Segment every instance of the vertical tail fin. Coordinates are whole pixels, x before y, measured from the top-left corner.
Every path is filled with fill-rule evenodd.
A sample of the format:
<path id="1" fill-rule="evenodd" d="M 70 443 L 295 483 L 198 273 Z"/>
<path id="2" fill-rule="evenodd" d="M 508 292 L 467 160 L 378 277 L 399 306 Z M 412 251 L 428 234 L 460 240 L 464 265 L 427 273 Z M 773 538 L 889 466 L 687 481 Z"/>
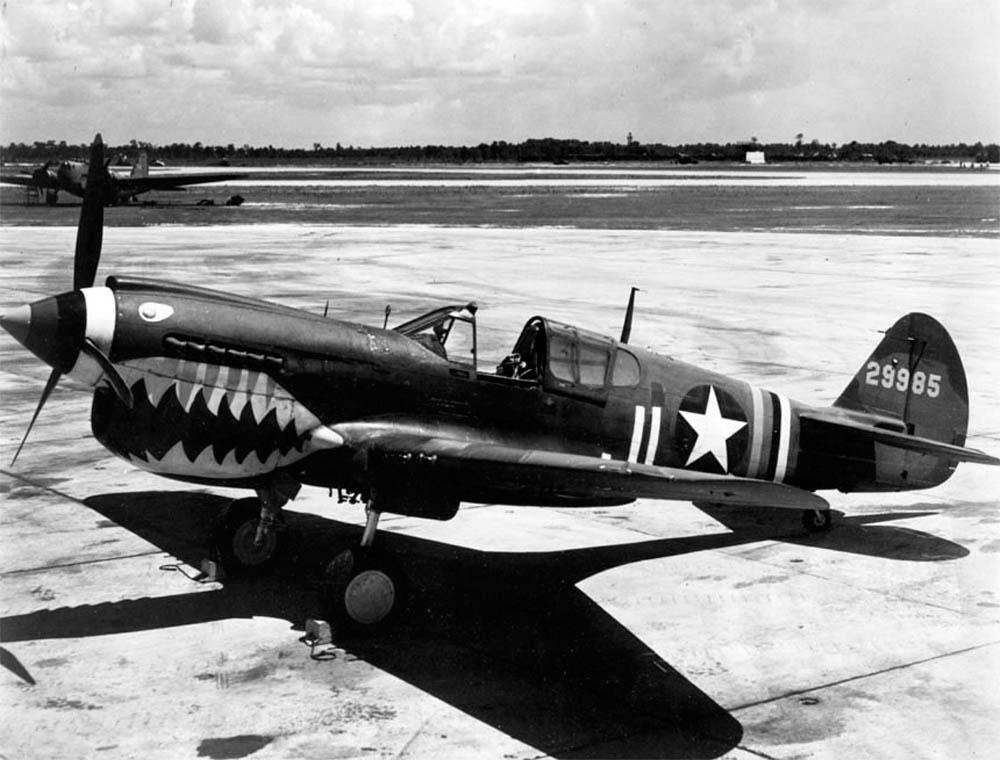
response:
<path id="1" fill-rule="evenodd" d="M 836 401 L 833 406 L 890 417 L 903 423 L 910 434 L 960 446 L 964 445 L 969 413 L 967 381 L 961 358 L 949 334 L 939 322 L 926 314 L 912 313 L 901 318 L 886 332 L 885 336 Z"/>
<path id="2" fill-rule="evenodd" d="M 145 178 L 149 176 L 148 159 L 146 151 L 141 151 L 131 170 L 130 176 L 134 178 Z"/>
<path id="3" fill-rule="evenodd" d="M 874 416 L 876 427 L 896 427 L 911 435 L 956 446 L 964 446 L 968 426 L 969 410 L 967 382 L 963 364 L 950 335 L 938 321 L 926 314 L 912 313 L 897 320 L 836 401 L 833 406 Z M 875 443 L 876 481 L 884 487 L 925 487 L 942 482 L 950 476 L 956 461 L 949 457 L 907 450 Z"/>

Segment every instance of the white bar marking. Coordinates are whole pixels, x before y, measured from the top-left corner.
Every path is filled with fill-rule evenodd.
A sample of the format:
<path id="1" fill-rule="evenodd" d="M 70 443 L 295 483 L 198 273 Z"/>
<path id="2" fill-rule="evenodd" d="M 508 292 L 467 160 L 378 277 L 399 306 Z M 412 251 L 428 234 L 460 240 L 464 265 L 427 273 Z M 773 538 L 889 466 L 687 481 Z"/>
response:
<path id="1" fill-rule="evenodd" d="M 635 408 L 635 413 L 633 430 L 629 452 L 627 461 L 637 463 L 645 422 L 645 407 L 636 405 Z"/>
<path id="2" fill-rule="evenodd" d="M 662 408 L 658 406 L 652 407 L 650 427 L 650 437 L 644 462 L 648 465 L 654 464 L 654 460 L 657 450 L 660 433 Z"/>
<path id="3" fill-rule="evenodd" d="M 754 386 L 750 386 L 752 401 L 752 436 L 749 462 L 746 476 L 753 478 L 758 477 L 762 453 L 764 428 L 765 424 L 763 400 L 763 390 Z"/>
<path id="4" fill-rule="evenodd" d="M 790 445 L 790 430 L 791 426 L 790 413 L 790 405 L 787 398 L 779 394 L 774 394 L 778 398 L 781 415 L 779 435 L 779 445 L 777 454 L 778 460 L 776 466 L 774 480 L 776 482 L 783 482 L 786 472 L 788 462 Z"/>

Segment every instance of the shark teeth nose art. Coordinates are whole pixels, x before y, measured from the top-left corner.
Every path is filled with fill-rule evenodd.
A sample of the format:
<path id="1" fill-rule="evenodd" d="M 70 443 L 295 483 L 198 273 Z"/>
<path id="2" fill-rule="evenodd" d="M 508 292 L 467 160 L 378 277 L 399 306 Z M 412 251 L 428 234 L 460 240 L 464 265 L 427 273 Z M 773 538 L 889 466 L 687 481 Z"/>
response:
<path id="1" fill-rule="evenodd" d="M 224 400 L 232 416 L 239 418 L 248 404 L 251 408 L 254 420 L 259 423 L 273 410 L 276 414 L 279 427 L 286 428 L 296 415 L 295 407 L 304 408 L 266 373 L 248 369 L 169 359 L 160 359 L 157 367 L 149 367 L 147 360 L 137 367 L 138 362 L 126 363 L 126 372 L 134 367 L 133 379 L 143 379 L 149 401 L 153 406 L 159 406 L 167 393 L 175 395 L 185 412 L 189 412 L 200 394 L 211 413 L 217 416 Z"/>
<path id="2" fill-rule="evenodd" d="M 339 436 L 314 434 L 324 429 L 320 420 L 271 377 L 260 371 L 167 358 L 129 360 L 120 365 L 121 373 L 132 390 L 137 404 L 129 414 L 95 397 L 93 421 L 95 433 L 104 445 L 140 467 L 157 473 L 212 478 L 237 478 L 255 476 L 299 460 L 313 451 L 338 445 Z"/>

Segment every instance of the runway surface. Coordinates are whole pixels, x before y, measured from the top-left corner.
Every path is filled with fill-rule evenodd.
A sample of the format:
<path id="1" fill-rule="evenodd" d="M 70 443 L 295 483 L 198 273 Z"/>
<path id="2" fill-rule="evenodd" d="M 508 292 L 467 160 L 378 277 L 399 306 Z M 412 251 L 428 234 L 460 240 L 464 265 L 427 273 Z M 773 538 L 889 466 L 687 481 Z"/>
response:
<path id="1" fill-rule="evenodd" d="M 363 510 L 307 488 L 292 505 L 295 553 L 275 578 L 240 583 L 196 581 L 216 508 L 240 492 L 189 486 L 148 476 L 106 453 L 89 435 L 89 395 L 66 382 L 53 393 L 15 467 L 8 465 L 49 371 L 6 335 L 0 337 L 0 478 L 6 491 L 0 529 L 1 754 L 7 757 L 279 758 L 622 757 L 837 758 L 992 757 L 1000 737 L 1000 523 L 997 470 L 964 464 L 946 485 L 924 493 L 868 495 L 825 494 L 843 517 L 830 535 L 804 536 L 796 516 L 755 512 L 707 514 L 686 503 L 642 501 L 616 509 L 551 510 L 468 504 L 446 524 L 385 516 L 379 542 L 398 557 L 411 582 L 412 609 L 400 629 L 383 639 L 337 641 L 331 657 L 314 659 L 300 639 L 305 619 L 317 613 L 314 569 L 360 535 Z M 100 272 L 163 277 L 255 296 L 377 325 L 391 303 L 393 325 L 439 303 L 478 300 L 482 355 L 499 361 L 533 313 L 616 335 L 630 285 L 641 286 L 632 341 L 812 403 L 831 403 L 894 319 L 912 309 L 932 313 L 948 327 L 967 365 L 972 406 L 969 445 L 1000 455 L 1000 360 L 996 355 L 1000 269 L 996 238 L 558 228 L 254 224 L 107 228 Z M 5 307 L 69 288 L 73 227 L 0 227 L 0 265 Z"/>

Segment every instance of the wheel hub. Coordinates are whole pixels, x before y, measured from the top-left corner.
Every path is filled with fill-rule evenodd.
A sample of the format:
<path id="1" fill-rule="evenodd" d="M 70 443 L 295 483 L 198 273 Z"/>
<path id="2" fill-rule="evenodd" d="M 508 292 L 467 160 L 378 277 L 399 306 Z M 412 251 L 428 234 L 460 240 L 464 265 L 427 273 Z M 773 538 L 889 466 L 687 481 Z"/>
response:
<path id="1" fill-rule="evenodd" d="M 344 592 L 344 606 L 351 619 L 363 625 L 372 625 L 385 619 L 391 611 L 395 602 L 395 587 L 391 578 L 383 571 L 376 569 L 369 569 L 361 572 L 351 580 Z"/>
<path id="2" fill-rule="evenodd" d="M 277 541 L 276 533 L 273 529 L 264 532 L 263 539 L 259 544 L 256 540 L 257 536 L 257 521 L 247 521 L 238 527 L 233 536 L 232 544 L 234 557 L 245 567 L 255 567 L 268 561 L 274 553 Z"/>

